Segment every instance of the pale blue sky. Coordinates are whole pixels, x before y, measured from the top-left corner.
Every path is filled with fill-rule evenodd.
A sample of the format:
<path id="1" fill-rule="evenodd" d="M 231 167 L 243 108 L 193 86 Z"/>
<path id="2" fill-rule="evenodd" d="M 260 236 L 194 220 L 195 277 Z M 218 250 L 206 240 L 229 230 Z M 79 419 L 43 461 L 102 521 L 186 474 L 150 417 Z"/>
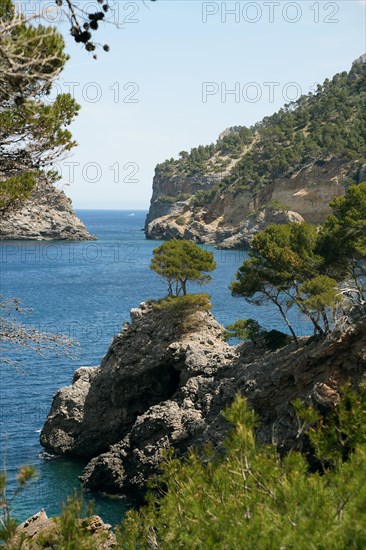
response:
<path id="1" fill-rule="evenodd" d="M 68 48 L 71 58 L 59 82 L 59 90 L 67 91 L 67 83 L 75 83 L 75 97 L 83 106 L 78 118 L 71 127 L 79 146 L 67 161 L 78 164 L 73 168 L 63 165 L 63 184 L 72 183 L 64 188 L 73 201 L 76 208 L 139 209 L 148 208 L 155 165 L 195 145 L 212 143 L 225 128 L 234 125 L 250 125 L 280 108 L 287 100 L 300 92 L 307 93 L 315 84 L 336 73 L 350 68 L 352 61 L 366 51 L 366 3 L 359 0 L 331 1 L 279 1 L 203 2 L 196 0 L 120 1 L 110 1 L 121 28 L 104 24 L 96 35 L 102 43 L 109 42 L 111 53 L 100 52 L 96 62 L 80 46 L 68 39 Z M 207 89 L 213 92 L 203 100 L 202 93 L 205 81 L 211 83 Z M 241 93 L 225 95 L 225 87 Z M 68 25 L 64 24 L 60 27 L 66 33 Z M 98 101 L 93 102 L 96 95 L 102 95 Z M 98 179 L 97 168 L 91 162 L 100 166 Z M 235 14 L 228 14 L 227 10 L 236 10 Z M 83 5 L 93 4 L 84 0 Z M 136 102 L 127 102 L 129 97 Z M 253 101 L 258 93 L 258 101 Z"/>

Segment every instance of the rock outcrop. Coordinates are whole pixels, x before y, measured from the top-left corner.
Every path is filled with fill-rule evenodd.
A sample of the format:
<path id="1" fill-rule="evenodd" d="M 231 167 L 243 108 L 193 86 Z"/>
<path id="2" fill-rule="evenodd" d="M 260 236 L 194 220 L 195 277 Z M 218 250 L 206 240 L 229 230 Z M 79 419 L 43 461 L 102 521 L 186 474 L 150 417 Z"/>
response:
<path id="1" fill-rule="evenodd" d="M 61 542 L 62 538 L 57 522 L 57 518 L 49 518 L 43 509 L 17 527 L 16 533 L 12 542 L 11 548 L 21 548 L 25 550 L 35 550 L 45 548 L 54 548 L 57 540 Z M 105 524 L 100 517 L 94 515 L 84 520 L 80 521 L 80 528 L 90 535 L 90 540 L 95 550 L 106 550 L 117 547 L 116 538 L 112 530 L 111 525 Z M 60 547 L 58 543 L 56 547 Z"/>
<path id="2" fill-rule="evenodd" d="M 95 237 L 89 234 L 84 224 L 79 220 L 74 211 L 72 205 L 71 200 L 67 198 L 64 192 L 56 188 L 52 183 L 42 182 L 36 189 L 28 200 L 20 207 L 2 215 L 0 223 L 0 240 L 59 240 L 82 241 L 95 240 Z"/>
<path id="3" fill-rule="evenodd" d="M 348 378 L 357 382 L 366 370 L 366 318 L 359 315 L 352 320 L 344 319 L 342 329 L 334 331 L 324 342 L 309 342 L 304 338 L 298 350 L 291 344 L 281 350 L 270 352 L 248 343 L 233 347 L 222 341 L 223 329 L 208 312 L 195 313 L 184 326 L 184 332 L 174 321 L 170 312 L 144 304 L 131 312 L 132 320 L 114 340 L 100 367 L 77 370 L 72 385 L 57 392 L 41 435 L 41 444 L 53 452 L 91 458 L 82 477 L 84 484 L 91 489 L 139 496 L 145 491 L 147 479 L 156 472 L 161 461 L 161 450 L 173 447 L 178 456 L 184 454 L 190 446 L 198 448 L 208 442 L 220 445 L 229 427 L 220 412 L 233 401 L 238 391 L 246 397 L 261 419 L 256 435 L 261 442 L 275 442 L 281 452 L 301 446 L 302 440 L 298 436 L 298 424 L 291 402 L 298 397 L 324 410 L 335 405 L 338 399 L 339 388 Z"/>

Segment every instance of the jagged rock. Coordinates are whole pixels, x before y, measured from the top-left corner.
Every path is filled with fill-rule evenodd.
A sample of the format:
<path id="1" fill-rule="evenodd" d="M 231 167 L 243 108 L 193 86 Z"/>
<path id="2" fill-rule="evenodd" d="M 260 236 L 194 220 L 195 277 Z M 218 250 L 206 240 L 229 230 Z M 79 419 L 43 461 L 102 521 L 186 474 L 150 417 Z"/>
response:
<path id="1" fill-rule="evenodd" d="M 42 510 L 25 521 L 17 528 L 15 536 L 12 542 L 11 548 L 21 548 L 25 550 L 33 550 L 45 548 L 50 548 L 48 541 L 55 541 L 59 536 L 59 529 L 55 518 L 49 518 L 44 510 Z M 104 523 L 99 516 L 94 515 L 82 521 L 80 527 L 92 535 L 94 550 L 107 550 L 111 548 L 116 548 L 116 538 L 112 530 L 112 526 Z"/>
<path id="2" fill-rule="evenodd" d="M 221 239 L 218 246 L 220 249 L 249 248 L 251 242 L 254 236 L 259 232 L 264 230 L 269 224 L 284 224 L 297 222 L 298 223 L 302 222 L 305 220 L 296 212 L 281 210 L 276 210 L 264 209 L 258 213 L 258 214 L 247 219 L 244 223 L 240 224 L 234 235 Z"/>
<path id="3" fill-rule="evenodd" d="M 352 320 L 343 319 L 345 325 L 322 342 L 309 342 L 304 337 L 298 350 L 292 344 L 273 353 L 246 343 L 232 348 L 221 339 L 222 328 L 209 313 L 196 313 L 188 332 L 181 333 L 167 311 L 159 311 L 144 303 L 139 311 L 134 309 L 132 325 L 126 325 L 115 339 L 100 367 L 91 370 L 90 378 L 86 378 L 86 369 L 77 372 L 73 385 L 57 393 L 41 436 L 41 443 L 51 450 L 92 457 L 82 476 L 83 483 L 91 489 L 129 494 L 136 497 L 144 492 L 147 480 L 156 472 L 161 461 L 161 450 L 173 447 L 177 455 L 184 454 L 191 446 L 200 448 L 209 441 L 219 446 L 229 430 L 221 411 L 233 401 L 238 392 L 246 396 L 261 419 L 256 435 L 261 442 L 275 442 L 281 451 L 302 447 L 302 439 L 298 437 L 298 424 L 291 402 L 298 397 L 324 410 L 337 403 L 339 387 L 350 378 L 356 383 L 366 370 L 366 318 L 359 315 Z"/>
<path id="4" fill-rule="evenodd" d="M 42 182 L 31 196 L 21 207 L 3 214 L 1 218 L 0 231 L 0 240 L 59 240 L 82 241 L 96 240 L 90 235 L 84 225 L 75 214 L 72 205 L 71 200 L 67 198 L 64 192 L 58 189 L 51 183 Z"/>
<path id="5" fill-rule="evenodd" d="M 41 443 L 48 449 L 57 453 L 90 457 L 107 450 L 110 445 L 119 441 L 129 432 L 137 417 L 153 406 L 171 397 L 177 390 L 181 377 L 191 376 L 190 370 L 194 368 L 207 372 L 207 369 L 217 369 L 222 359 L 216 363 L 217 351 L 212 355 L 212 345 L 206 350 L 204 337 L 208 335 L 218 341 L 223 329 L 210 314 L 202 314 L 202 327 L 199 333 L 193 333 L 180 338 L 179 331 L 171 318 L 168 325 L 167 315 L 143 304 L 141 308 L 132 310 L 133 324 L 125 325 L 121 333 L 116 336 L 100 367 L 79 369 L 75 373 L 72 386 L 61 389 L 55 394 L 51 410 L 41 434 Z M 193 348 L 201 357 L 199 362 L 192 367 L 189 361 L 185 364 L 185 357 L 191 357 Z M 219 347 L 230 351 L 229 346 L 222 342 Z M 210 358 L 215 363 L 207 365 Z"/>

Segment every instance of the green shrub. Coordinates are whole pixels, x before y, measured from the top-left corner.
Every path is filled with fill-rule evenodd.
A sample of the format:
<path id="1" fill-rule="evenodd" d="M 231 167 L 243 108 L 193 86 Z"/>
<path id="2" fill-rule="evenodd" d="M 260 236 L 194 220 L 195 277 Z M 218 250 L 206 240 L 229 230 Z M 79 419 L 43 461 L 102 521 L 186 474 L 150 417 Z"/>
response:
<path id="1" fill-rule="evenodd" d="M 181 226 L 185 225 L 186 221 L 185 217 L 183 216 L 181 216 L 175 219 L 175 223 Z"/>
<path id="2" fill-rule="evenodd" d="M 366 413 L 366 391 L 352 398 L 351 410 L 344 414 L 348 407 L 346 402 L 335 410 L 336 424 L 330 423 L 328 429 L 316 431 L 320 438 L 330 443 L 341 434 L 335 434 L 334 427 L 343 417 L 342 428 L 354 442 L 347 462 L 338 462 L 322 475 L 310 472 L 305 456 L 293 451 L 282 460 L 273 446 L 260 446 L 253 435 L 257 420 L 243 398 L 239 396 L 224 416 L 235 425 L 225 443 L 225 454 L 215 452 L 209 447 L 201 457 L 192 451 L 184 462 L 167 456 L 158 485 L 166 487 L 160 499 L 153 494 L 149 495 L 146 506 L 137 511 L 129 511 L 118 536 L 122 548 L 195 550 L 210 549 L 256 550 L 285 549 L 307 550 L 311 548 L 326 550 L 362 549 L 366 547 L 366 442 L 364 429 L 359 434 L 360 420 Z"/>
<path id="3" fill-rule="evenodd" d="M 274 351 L 289 344 L 291 342 L 291 338 L 286 334 L 280 331 L 274 329 L 269 331 L 265 330 L 255 319 L 248 319 L 246 320 L 238 320 L 233 324 L 226 326 L 227 330 L 224 334 L 224 339 L 227 340 L 234 338 L 244 341 L 250 341 L 255 344 L 260 344 L 269 350 Z"/>
<path id="4" fill-rule="evenodd" d="M 183 296 L 169 296 L 152 304 L 156 310 L 160 310 L 165 317 L 169 325 L 179 329 L 182 334 L 198 328 L 201 320 L 194 315 L 198 312 L 206 312 L 211 310 L 212 306 L 209 295 L 205 293 L 200 293 L 198 294 L 187 294 Z"/>
<path id="5" fill-rule="evenodd" d="M 227 331 L 224 335 L 224 339 L 227 340 L 233 338 L 245 341 L 250 340 L 254 343 L 259 337 L 263 336 L 264 331 L 260 325 L 256 320 L 252 319 L 245 320 L 239 320 L 232 324 L 227 326 Z"/>
<path id="6" fill-rule="evenodd" d="M 159 196 L 158 200 L 164 203 L 173 204 L 180 201 L 186 201 L 193 195 L 184 193 L 179 193 L 181 194 L 173 195 L 163 195 Z"/>

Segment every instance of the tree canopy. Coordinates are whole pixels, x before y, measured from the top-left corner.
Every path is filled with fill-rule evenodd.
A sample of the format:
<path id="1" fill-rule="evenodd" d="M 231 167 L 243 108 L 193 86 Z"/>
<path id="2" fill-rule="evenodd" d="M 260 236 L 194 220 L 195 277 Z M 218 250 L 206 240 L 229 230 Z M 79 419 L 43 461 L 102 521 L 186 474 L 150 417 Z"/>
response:
<path id="1" fill-rule="evenodd" d="M 306 223 L 295 223 L 284 225 L 272 225 L 254 237 L 249 255 L 237 272 L 236 279 L 231 285 L 232 295 L 241 296 L 258 305 L 269 301 L 275 304 L 296 342 L 297 338 L 287 316 L 288 309 L 295 306 L 313 322 L 315 332 L 322 336 L 330 330 L 332 313 L 346 295 L 350 302 L 365 307 L 364 284 L 366 249 L 366 183 L 350 186 L 344 197 L 339 197 L 331 203 L 333 211 L 321 229 Z"/>
<path id="2" fill-rule="evenodd" d="M 55 160 L 61 157 L 73 148 L 76 144 L 67 128 L 80 108 L 70 94 L 59 94 L 54 101 L 50 101 L 49 97 L 54 79 L 60 74 L 68 58 L 64 51 L 65 46 L 63 38 L 54 28 L 31 24 L 20 15 L 15 13 L 13 3 L 8 0 L 1 4 L 0 15 L 0 179 L 1 183 L 0 200 L 0 211 L 4 211 L 28 198 L 35 186 L 42 181 L 42 177 Z M 49 173 L 49 177 L 55 178 L 55 174 Z"/>
<path id="3" fill-rule="evenodd" d="M 364 302 L 365 296 L 366 252 L 366 181 L 358 185 L 351 186 L 344 197 L 338 197 L 331 204 L 333 214 L 328 217 L 322 230 L 319 241 L 319 251 L 324 256 L 326 268 L 331 275 L 348 283 L 348 293 L 352 293 L 357 299 L 360 304 Z M 347 287 L 345 291 L 347 295 Z"/>
<path id="4" fill-rule="evenodd" d="M 187 295 L 187 282 L 197 283 L 201 285 L 211 281 L 211 276 L 207 273 L 214 270 L 216 266 L 213 253 L 204 250 L 196 244 L 190 241 L 182 240 L 171 240 L 161 245 L 153 251 L 153 256 L 150 268 L 167 281 L 168 285 L 168 296 Z"/>

